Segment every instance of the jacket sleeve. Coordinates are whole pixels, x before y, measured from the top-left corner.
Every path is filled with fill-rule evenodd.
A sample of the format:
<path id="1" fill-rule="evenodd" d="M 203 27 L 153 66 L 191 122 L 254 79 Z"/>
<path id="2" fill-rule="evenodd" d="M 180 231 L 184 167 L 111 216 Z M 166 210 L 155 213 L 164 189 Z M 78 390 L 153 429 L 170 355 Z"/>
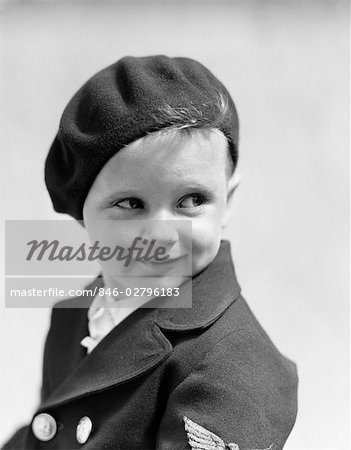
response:
<path id="1" fill-rule="evenodd" d="M 296 365 L 281 355 L 273 344 L 255 331 L 242 331 L 229 334 L 219 342 L 215 346 L 204 358 L 192 373 L 174 390 L 169 398 L 159 429 L 156 448 L 159 450 L 224 449 L 224 444 L 233 444 L 230 449 L 267 449 L 278 450 L 282 449 L 294 425 L 297 412 L 297 376 Z"/>

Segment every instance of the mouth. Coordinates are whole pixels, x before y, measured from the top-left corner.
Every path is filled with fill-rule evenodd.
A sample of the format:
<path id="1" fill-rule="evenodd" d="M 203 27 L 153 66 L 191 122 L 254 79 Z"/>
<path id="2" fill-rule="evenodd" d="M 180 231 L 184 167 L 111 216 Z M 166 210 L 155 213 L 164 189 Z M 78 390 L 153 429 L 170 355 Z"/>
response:
<path id="1" fill-rule="evenodd" d="M 144 264 L 153 266 L 157 267 L 164 266 L 169 266 L 174 264 L 181 260 L 183 260 L 185 259 L 187 255 L 183 255 L 178 257 L 173 258 L 169 258 L 165 260 L 162 261 L 152 260 L 153 259 L 149 260 L 145 261 L 145 260 L 142 261 Z"/>

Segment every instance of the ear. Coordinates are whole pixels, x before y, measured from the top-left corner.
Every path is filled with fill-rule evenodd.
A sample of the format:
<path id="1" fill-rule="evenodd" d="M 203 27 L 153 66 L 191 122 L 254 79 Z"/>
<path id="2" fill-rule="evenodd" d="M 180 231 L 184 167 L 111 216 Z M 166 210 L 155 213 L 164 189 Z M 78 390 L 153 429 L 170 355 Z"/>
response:
<path id="1" fill-rule="evenodd" d="M 222 229 L 223 229 L 228 225 L 230 214 L 230 210 L 233 200 L 234 193 L 241 181 L 241 176 L 238 172 L 234 172 L 227 182 L 227 196 L 226 207 L 224 215 L 222 221 Z"/>

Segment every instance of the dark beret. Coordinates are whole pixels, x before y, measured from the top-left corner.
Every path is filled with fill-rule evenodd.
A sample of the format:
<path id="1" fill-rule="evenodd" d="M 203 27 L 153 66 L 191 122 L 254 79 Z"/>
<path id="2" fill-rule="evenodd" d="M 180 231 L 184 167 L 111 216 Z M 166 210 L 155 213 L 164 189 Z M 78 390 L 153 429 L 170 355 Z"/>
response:
<path id="1" fill-rule="evenodd" d="M 87 81 L 72 98 L 63 112 L 58 132 L 48 154 L 45 164 L 45 181 L 56 212 L 67 213 L 79 220 L 83 219 L 83 206 L 89 190 L 98 174 L 107 161 L 123 147 L 147 134 L 167 127 L 189 125 L 186 121 L 186 110 L 194 112 L 197 118 L 191 126 L 199 128 L 204 127 L 215 127 L 220 129 L 227 139 L 235 167 L 238 155 L 238 135 L 239 131 L 238 118 L 235 106 L 228 92 L 221 82 L 206 68 L 195 60 L 181 57 L 173 58 L 160 55 L 145 57 L 125 57 L 99 72 Z M 177 111 L 176 118 L 168 111 Z"/>

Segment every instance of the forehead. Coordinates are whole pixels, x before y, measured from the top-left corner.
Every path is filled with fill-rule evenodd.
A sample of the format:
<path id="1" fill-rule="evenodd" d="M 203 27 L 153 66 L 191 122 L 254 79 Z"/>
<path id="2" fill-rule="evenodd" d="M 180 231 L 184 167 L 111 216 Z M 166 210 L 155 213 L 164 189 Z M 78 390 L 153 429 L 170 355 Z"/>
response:
<path id="1" fill-rule="evenodd" d="M 219 130 L 207 129 L 194 129 L 190 130 L 175 130 L 151 134 L 132 143 L 121 150 L 108 161 L 97 177 L 96 182 L 106 184 L 132 183 L 145 182 L 146 176 L 153 180 L 159 177 L 171 180 L 175 179 L 212 182 L 220 177 L 225 178 L 228 157 L 227 142 L 225 136 Z"/>

